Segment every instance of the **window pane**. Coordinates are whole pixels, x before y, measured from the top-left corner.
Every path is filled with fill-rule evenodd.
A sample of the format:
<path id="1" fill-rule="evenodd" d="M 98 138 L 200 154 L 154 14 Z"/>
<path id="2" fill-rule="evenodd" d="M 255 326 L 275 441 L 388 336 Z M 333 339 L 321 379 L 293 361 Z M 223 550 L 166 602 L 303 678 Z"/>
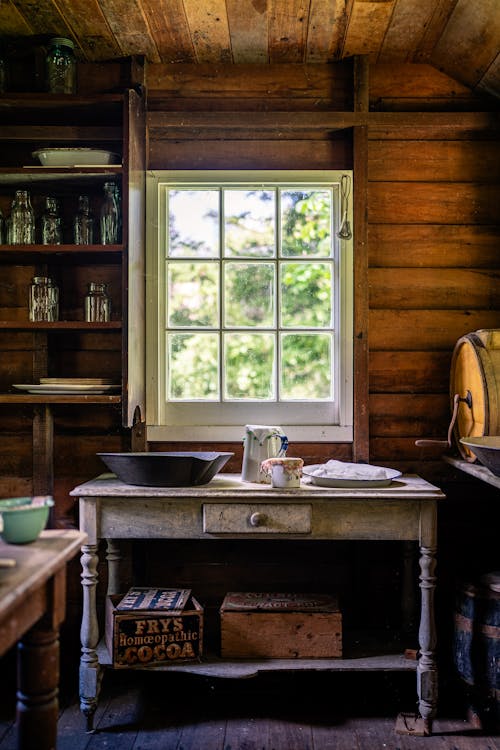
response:
<path id="1" fill-rule="evenodd" d="M 280 263 L 281 305 L 281 327 L 326 328 L 332 326 L 332 269 L 330 263 Z"/>
<path id="2" fill-rule="evenodd" d="M 226 400 L 242 399 L 263 400 L 271 400 L 275 397 L 274 388 L 274 361 L 275 339 L 272 334 L 233 333 L 224 335 L 225 347 L 225 386 L 224 391 Z"/>
<path id="3" fill-rule="evenodd" d="M 224 269 L 224 283 L 225 295 L 224 299 L 225 311 L 225 326 L 262 327 L 268 328 L 274 325 L 274 279 L 275 269 L 272 263 L 249 263 L 227 262 Z"/>
<path id="4" fill-rule="evenodd" d="M 281 196 L 282 255 L 287 257 L 308 256 L 331 257 L 331 195 L 329 191 L 323 190 L 283 190 Z"/>
<path id="5" fill-rule="evenodd" d="M 225 237 L 225 257 L 273 257 L 275 253 L 275 192 L 271 190 L 225 190 L 224 195 Z"/>
<path id="6" fill-rule="evenodd" d="M 219 190 L 168 190 L 168 256 L 173 257 L 219 257 Z"/>
<path id="7" fill-rule="evenodd" d="M 168 327 L 219 327 L 219 316 L 218 267 L 212 263 L 194 263 L 168 262 L 168 290 L 167 294 L 168 322 Z"/>
<path id="8" fill-rule="evenodd" d="M 283 334 L 281 341 L 281 399 L 313 399 L 328 400 L 332 398 L 332 339 L 330 334 Z"/>
<path id="9" fill-rule="evenodd" d="M 168 364 L 167 379 L 169 400 L 180 400 L 197 399 L 213 401 L 219 399 L 219 391 L 218 354 L 219 346 L 217 334 L 198 333 L 194 334 L 186 333 L 177 333 L 167 335 Z"/>

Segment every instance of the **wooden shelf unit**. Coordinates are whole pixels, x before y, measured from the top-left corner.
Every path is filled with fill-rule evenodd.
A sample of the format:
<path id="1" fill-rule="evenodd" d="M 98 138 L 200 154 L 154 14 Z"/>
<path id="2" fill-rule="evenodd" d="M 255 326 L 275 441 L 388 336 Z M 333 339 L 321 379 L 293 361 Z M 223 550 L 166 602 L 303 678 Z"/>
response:
<path id="1" fill-rule="evenodd" d="M 54 487 L 53 464 L 53 405 L 94 405 L 121 409 L 121 422 L 124 427 L 132 427 L 137 414 L 144 415 L 144 332 L 143 328 L 144 290 L 145 115 L 143 97 L 131 88 L 120 93 L 83 95 L 50 95 L 38 93 L 0 94 L 0 207 L 4 216 L 8 216 L 15 190 L 24 189 L 30 192 L 37 230 L 45 196 L 51 195 L 59 199 L 63 226 L 63 245 L 0 245 L 0 263 L 5 284 L 0 293 L 0 350 L 12 357 L 9 367 L 0 372 L 0 406 L 31 405 L 33 409 L 32 447 L 33 453 L 33 494 L 52 494 Z M 111 395 L 48 395 L 11 392 L 13 383 L 38 383 L 40 377 L 111 377 L 122 383 L 122 392 Z M 29 322 L 28 317 L 28 289 L 33 275 L 54 276 L 60 292 L 60 320 L 56 322 Z M 119 154 L 119 163 L 107 165 L 41 166 L 34 152 L 44 147 L 97 148 Z M 121 190 L 122 240 L 116 245 L 99 245 L 97 221 L 105 181 L 117 181 Z M 82 321 L 86 284 L 96 280 L 108 283 L 112 300 L 112 320 L 104 324 Z M 95 221 L 95 244 L 82 246 L 72 245 L 72 221 L 80 194 L 88 195 Z M 100 350 L 100 336 L 105 350 L 110 335 L 119 335 L 119 371 L 114 356 L 97 358 L 95 365 L 103 369 L 94 373 L 88 354 L 68 356 L 86 341 L 95 352 Z M 133 322 L 129 326 L 128 308 L 133 309 Z M 129 270 L 133 265 L 135 275 L 129 279 Z M 74 370 L 65 371 L 67 361 Z"/>

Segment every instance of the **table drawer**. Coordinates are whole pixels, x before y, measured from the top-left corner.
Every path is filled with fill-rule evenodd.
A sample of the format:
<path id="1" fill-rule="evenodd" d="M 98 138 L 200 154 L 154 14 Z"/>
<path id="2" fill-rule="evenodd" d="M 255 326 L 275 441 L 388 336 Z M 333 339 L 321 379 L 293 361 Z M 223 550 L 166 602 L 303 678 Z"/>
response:
<path id="1" fill-rule="evenodd" d="M 217 534 L 231 533 L 242 534 L 309 534 L 311 530 L 312 504 L 286 503 L 257 503 L 253 504 L 241 503 L 205 503 L 203 507 L 203 532 Z"/>

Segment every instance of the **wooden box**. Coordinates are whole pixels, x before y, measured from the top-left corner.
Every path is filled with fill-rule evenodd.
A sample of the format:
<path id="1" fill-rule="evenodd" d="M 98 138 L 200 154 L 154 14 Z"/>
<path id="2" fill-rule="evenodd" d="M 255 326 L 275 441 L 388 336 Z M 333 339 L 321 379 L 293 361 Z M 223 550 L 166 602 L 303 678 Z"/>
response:
<path id="1" fill-rule="evenodd" d="M 340 657 L 342 653 L 342 619 L 336 598 L 325 594 L 269 593 L 227 593 L 220 609 L 221 627 L 221 656 L 240 658 L 319 658 Z"/>
<path id="2" fill-rule="evenodd" d="M 125 596 L 108 596 L 106 603 L 106 616 L 105 633 L 106 645 L 115 668 L 138 668 L 164 666 L 174 663 L 200 660 L 203 648 L 203 609 L 188 590 L 160 589 L 142 589 L 134 588 Z"/>

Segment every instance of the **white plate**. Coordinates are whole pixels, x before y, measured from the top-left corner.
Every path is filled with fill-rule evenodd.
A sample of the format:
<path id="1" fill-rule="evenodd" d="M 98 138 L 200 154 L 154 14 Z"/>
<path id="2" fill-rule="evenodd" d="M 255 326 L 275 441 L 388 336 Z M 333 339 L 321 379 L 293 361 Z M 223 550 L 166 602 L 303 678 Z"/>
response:
<path id="1" fill-rule="evenodd" d="M 50 395 L 65 395 L 91 394 L 95 395 L 102 394 L 108 394 L 119 391 L 120 385 L 103 385 L 57 384 L 46 385 L 42 384 L 13 384 L 13 387 L 19 390 L 27 392 L 31 394 Z"/>
<path id="2" fill-rule="evenodd" d="M 40 161 L 42 166 L 98 166 L 121 163 L 120 157 L 115 153 L 105 150 L 86 148 L 53 148 L 49 149 L 42 149 L 32 152 L 32 156 Z"/>
<path id="3" fill-rule="evenodd" d="M 111 385 L 117 387 L 119 384 L 111 378 L 48 378 L 39 378 L 40 385 L 49 386 L 55 385 L 59 387 L 63 385 L 80 385 L 103 386 Z"/>
<path id="4" fill-rule="evenodd" d="M 324 464 L 303 466 L 303 475 L 309 478 L 312 484 L 319 486 L 343 488 L 358 488 L 381 487 L 389 486 L 394 479 L 401 476 L 402 472 L 389 468 L 385 468 L 386 477 L 382 479 L 349 479 L 341 477 L 327 476 L 317 476 L 313 474 L 314 471 L 324 466 Z M 362 466 L 370 466 L 370 468 L 383 468 L 385 467 L 372 467 L 366 463 Z"/>

